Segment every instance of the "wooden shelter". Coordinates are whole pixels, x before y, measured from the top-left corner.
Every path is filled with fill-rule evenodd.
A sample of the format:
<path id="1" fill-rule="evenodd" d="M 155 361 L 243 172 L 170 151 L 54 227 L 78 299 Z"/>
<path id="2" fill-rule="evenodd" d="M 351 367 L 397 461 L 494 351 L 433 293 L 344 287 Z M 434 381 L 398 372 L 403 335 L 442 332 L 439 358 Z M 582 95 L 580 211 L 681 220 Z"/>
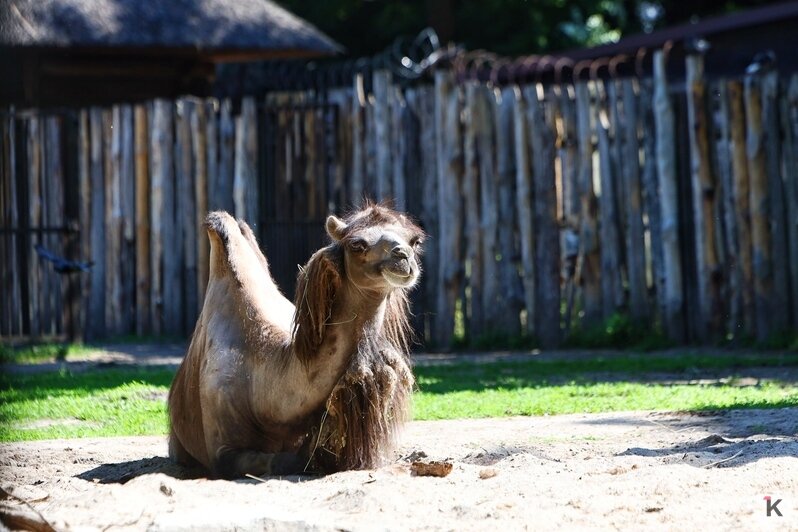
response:
<path id="1" fill-rule="evenodd" d="M 175 98 L 187 94 L 202 96 L 209 94 L 215 75 L 215 65 L 222 62 L 293 57 L 305 57 L 334 54 L 341 48 L 316 28 L 268 0 L 169 0 L 4 0 L 0 7 L 0 106 L 38 107 L 100 105 L 128 101 L 140 101 L 157 97 Z"/>

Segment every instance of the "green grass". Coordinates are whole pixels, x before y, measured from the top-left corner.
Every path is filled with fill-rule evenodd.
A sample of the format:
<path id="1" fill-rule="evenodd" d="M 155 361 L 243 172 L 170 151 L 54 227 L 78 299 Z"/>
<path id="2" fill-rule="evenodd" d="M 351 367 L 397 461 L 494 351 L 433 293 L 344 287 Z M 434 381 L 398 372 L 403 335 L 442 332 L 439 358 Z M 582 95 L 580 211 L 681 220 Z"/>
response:
<path id="1" fill-rule="evenodd" d="M 656 373 L 665 373 L 674 378 L 694 378 L 709 369 L 716 375 L 731 377 L 744 374 L 748 367 L 798 367 L 798 356 L 785 354 L 679 355 L 626 353 L 616 356 L 551 361 L 531 360 L 485 364 L 458 363 L 453 365 L 415 368 L 419 389 L 414 398 L 414 420 L 641 410 L 666 410 L 691 411 L 733 408 L 772 408 L 798 405 L 798 389 L 793 382 L 775 380 L 752 386 L 739 386 L 733 379 L 729 384 L 707 385 L 672 385 L 658 378 Z M 162 369 L 102 370 L 71 375 L 65 372 L 32 375 L 0 376 L 0 442 L 49 438 L 165 434 L 167 423 L 164 399 L 173 375 L 173 371 Z"/>
<path id="2" fill-rule="evenodd" d="M 97 349 L 80 344 L 43 343 L 16 347 L 0 344 L 0 363 L 10 363 L 25 364 L 36 363 L 59 360 L 88 354 Z"/>

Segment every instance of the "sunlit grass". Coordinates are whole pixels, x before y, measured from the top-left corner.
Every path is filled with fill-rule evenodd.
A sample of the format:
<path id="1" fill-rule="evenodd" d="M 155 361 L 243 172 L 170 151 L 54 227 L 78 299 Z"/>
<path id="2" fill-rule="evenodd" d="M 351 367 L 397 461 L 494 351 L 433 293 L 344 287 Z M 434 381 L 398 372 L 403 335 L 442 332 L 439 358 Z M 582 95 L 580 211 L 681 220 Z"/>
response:
<path id="1" fill-rule="evenodd" d="M 793 380 L 776 379 L 742 387 L 735 376 L 744 376 L 746 368 L 767 366 L 796 369 L 798 360 L 795 356 L 747 354 L 726 356 L 655 354 L 626 354 L 620 356 L 574 360 L 505 362 L 485 364 L 462 363 L 446 366 L 416 367 L 418 390 L 414 396 L 413 417 L 418 420 L 641 410 L 691 411 L 736 408 L 773 408 L 798 405 L 798 391 Z M 0 376 L 0 441 L 101 436 L 164 435 L 167 430 L 165 399 L 174 373 L 168 369 L 143 368 L 132 370 L 97 370 L 73 375 L 67 372 Z M 680 383 L 707 373 L 724 378 L 725 384 L 691 385 Z"/>

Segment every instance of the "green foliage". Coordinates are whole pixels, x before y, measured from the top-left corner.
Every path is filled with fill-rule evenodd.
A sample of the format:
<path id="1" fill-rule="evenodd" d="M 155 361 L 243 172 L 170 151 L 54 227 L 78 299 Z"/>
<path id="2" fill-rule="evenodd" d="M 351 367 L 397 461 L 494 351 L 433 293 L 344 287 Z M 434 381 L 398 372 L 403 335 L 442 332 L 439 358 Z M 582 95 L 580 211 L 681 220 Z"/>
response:
<path id="1" fill-rule="evenodd" d="M 608 348 L 647 351 L 672 347 L 672 343 L 660 332 L 636 323 L 627 315 L 616 313 L 611 316 L 600 325 L 589 327 L 580 327 L 573 329 L 564 342 L 566 347 L 577 348 Z"/>

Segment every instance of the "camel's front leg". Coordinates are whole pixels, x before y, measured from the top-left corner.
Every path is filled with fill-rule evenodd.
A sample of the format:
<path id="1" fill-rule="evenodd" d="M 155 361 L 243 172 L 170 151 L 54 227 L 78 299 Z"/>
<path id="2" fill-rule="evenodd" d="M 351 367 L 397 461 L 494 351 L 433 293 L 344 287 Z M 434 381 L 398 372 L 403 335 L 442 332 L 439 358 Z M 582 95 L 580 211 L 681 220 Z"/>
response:
<path id="1" fill-rule="evenodd" d="M 216 459 L 212 465 L 212 469 L 215 475 L 227 479 L 241 478 L 248 474 L 256 476 L 275 476 L 294 475 L 302 473 L 305 464 L 297 454 L 284 452 L 276 453 L 265 453 L 260 451 L 245 449 L 235 449 L 224 447 L 219 449 L 216 455 Z"/>

